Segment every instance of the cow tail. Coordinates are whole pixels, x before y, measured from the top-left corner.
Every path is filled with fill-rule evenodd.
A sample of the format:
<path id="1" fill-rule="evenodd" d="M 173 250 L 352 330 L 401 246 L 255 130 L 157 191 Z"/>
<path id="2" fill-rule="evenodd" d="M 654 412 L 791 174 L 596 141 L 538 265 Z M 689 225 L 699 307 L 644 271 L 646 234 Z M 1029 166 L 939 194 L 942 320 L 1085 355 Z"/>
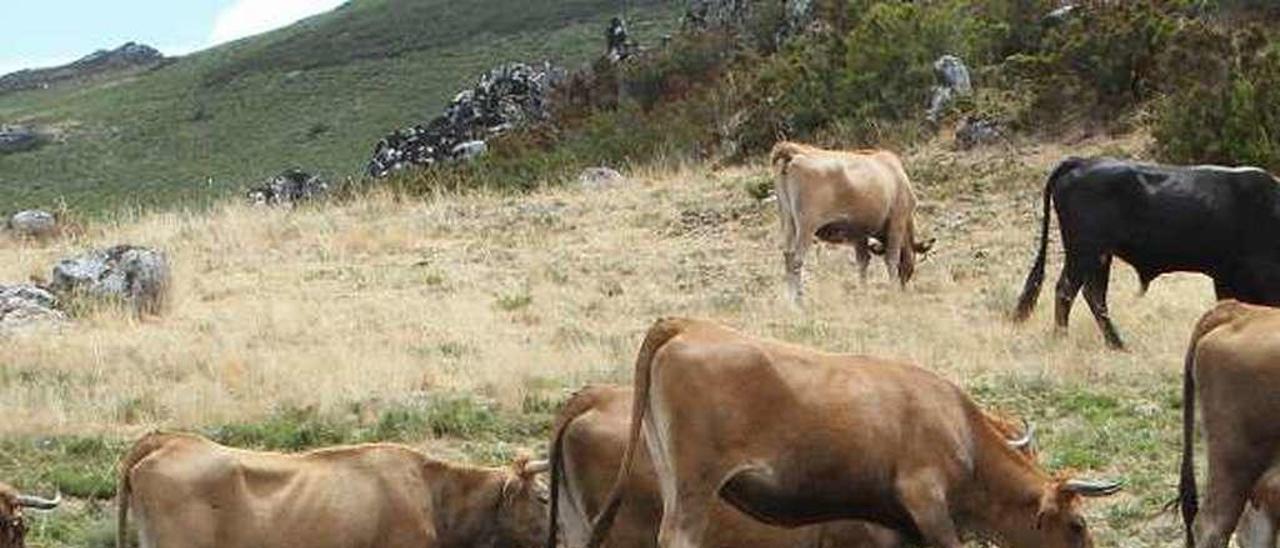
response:
<path id="1" fill-rule="evenodd" d="M 626 479 L 630 476 L 645 414 L 650 402 L 650 385 L 652 364 L 654 356 L 659 349 L 681 332 L 682 326 L 680 321 L 672 318 L 661 318 L 650 327 L 642 344 L 636 360 L 634 378 L 635 394 L 632 405 L 632 419 L 628 443 L 624 452 L 618 475 L 602 510 L 594 521 L 587 548 L 597 548 L 603 543 L 614 521 L 621 502 L 622 493 Z"/>
<path id="2" fill-rule="evenodd" d="M 1042 218 L 1039 247 L 1032 268 L 1025 281 L 1023 290 L 1013 316 L 1014 321 L 1020 322 L 1025 320 L 1029 317 L 1035 306 L 1044 280 L 1048 241 L 1048 234 L 1053 192 L 1059 179 L 1073 169 L 1079 166 L 1082 160 L 1078 158 L 1070 158 L 1060 163 L 1051 174 L 1046 182 L 1043 193 Z"/>
<path id="3" fill-rule="evenodd" d="M 550 450 L 550 482 L 549 505 L 550 519 L 549 523 L 547 548 L 556 548 L 559 522 L 559 505 L 560 483 L 565 480 L 563 458 L 563 439 L 566 431 L 576 418 L 592 408 L 595 402 L 595 398 L 589 397 L 589 392 L 585 389 L 573 394 L 560 410 L 554 429 L 554 435 Z"/>
<path id="4" fill-rule="evenodd" d="M 1194 438 L 1196 399 L 1195 370 L 1195 355 L 1199 341 L 1208 333 L 1223 324 L 1231 320 L 1240 306 L 1237 301 L 1223 301 L 1203 316 L 1197 323 L 1190 338 L 1184 361 L 1183 398 L 1183 443 L 1180 466 L 1180 478 L 1177 498 L 1167 506 L 1178 505 L 1183 519 L 1187 546 L 1194 546 L 1193 526 L 1198 510 L 1198 497 L 1194 457 Z"/>
<path id="5" fill-rule="evenodd" d="M 159 432 L 152 432 L 139 439 L 122 459 L 119 464 L 116 500 L 117 514 L 116 548 L 128 548 L 128 521 L 129 501 L 131 493 L 130 473 L 138 463 L 161 447 L 167 441 L 168 436 Z"/>

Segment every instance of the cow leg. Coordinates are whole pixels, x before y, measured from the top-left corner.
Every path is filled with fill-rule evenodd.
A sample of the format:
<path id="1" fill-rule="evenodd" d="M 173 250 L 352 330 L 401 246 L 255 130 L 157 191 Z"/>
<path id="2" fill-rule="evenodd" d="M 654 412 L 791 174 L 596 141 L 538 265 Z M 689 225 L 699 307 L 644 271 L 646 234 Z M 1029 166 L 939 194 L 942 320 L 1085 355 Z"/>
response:
<path id="1" fill-rule="evenodd" d="M 793 247 L 783 252 L 789 291 L 794 304 L 798 306 L 802 306 L 803 292 L 803 271 L 805 256 L 811 244 L 810 238 L 795 238 Z"/>
<path id="2" fill-rule="evenodd" d="M 1214 437 L 1209 437 L 1207 492 L 1202 509 L 1194 523 L 1195 547 L 1200 548 L 1226 548 L 1254 485 L 1269 465 L 1271 452 L 1269 447 L 1260 448 L 1246 443 L 1214 443 Z M 1245 439 L 1238 429 L 1228 427 L 1220 431 L 1211 424 L 1205 424 L 1205 432 L 1222 432 L 1222 440 Z"/>
<path id="3" fill-rule="evenodd" d="M 1114 349 L 1123 349 L 1124 345 L 1110 317 L 1106 300 L 1109 283 L 1111 256 L 1106 254 L 1099 261 L 1085 276 L 1084 293 L 1085 299 L 1095 319 L 1104 335 L 1107 345 Z"/>
<path id="4" fill-rule="evenodd" d="M 1068 256 L 1068 264 L 1063 265 L 1056 287 L 1055 318 L 1055 326 L 1060 333 L 1065 333 L 1068 326 L 1070 312 L 1075 298 L 1080 289 L 1083 280 L 1077 275 L 1073 274 Z"/>
<path id="5" fill-rule="evenodd" d="M 853 248 L 850 255 L 851 262 L 855 265 L 861 281 L 864 285 L 866 283 L 871 255 L 868 239 L 865 237 L 857 237 L 853 239 Z"/>
<path id="6" fill-rule="evenodd" d="M 884 243 L 885 247 L 884 260 L 890 281 L 898 280 L 901 286 L 905 287 L 906 283 L 899 275 L 899 271 L 901 260 L 901 253 L 912 251 L 903 248 L 910 245 L 904 243 L 904 231 L 890 229 L 887 233 Z"/>
<path id="7" fill-rule="evenodd" d="M 940 487 L 946 483 L 927 474 L 920 477 L 912 477 L 899 480 L 897 487 L 898 495 L 903 505 L 910 514 L 927 545 L 942 548 L 962 548 L 962 544 L 957 533 L 950 513 L 945 494 Z"/>

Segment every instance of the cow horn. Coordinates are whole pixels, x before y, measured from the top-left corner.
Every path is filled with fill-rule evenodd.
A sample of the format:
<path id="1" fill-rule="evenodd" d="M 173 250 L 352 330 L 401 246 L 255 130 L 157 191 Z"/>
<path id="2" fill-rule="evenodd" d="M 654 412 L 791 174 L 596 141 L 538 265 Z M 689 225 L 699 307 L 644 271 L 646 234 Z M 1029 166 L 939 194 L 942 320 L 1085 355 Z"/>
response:
<path id="1" fill-rule="evenodd" d="M 542 460 L 532 460 L 524 463 L 523 470 L 523 474 L 530 476 L 548 472 L 550 469 L 550 462 L 544 459 Z"/>
<path id="2" fill-rule="evenodd" d="M 18 506 L 27 507 L 43 510 L 50 510 L 55 508 L 60 504 L 62 497 L 60 492 L 52 499 L 45 499 L 37 496 L 27 495 L 18 495 L 16 499 Z"/>
<path id="3" fill-rule="evenodd" d="M 1108 496 L 1120 491 L 1124 484 L 1123 480 L 1097 481 L 1074 479 L 1066 481 L 1063 485 L 1063 489 L 1086 497 L 1095 497 Z"/>
<path id="4" fill-rule="evenodd" d="M 1034 440 L 1035 426 L 1024 420 L 1024 433 L 1020 438 L 1006 440 L 1010 448 L 1017 450 L 1021 450 L 1030 446 Z"/>

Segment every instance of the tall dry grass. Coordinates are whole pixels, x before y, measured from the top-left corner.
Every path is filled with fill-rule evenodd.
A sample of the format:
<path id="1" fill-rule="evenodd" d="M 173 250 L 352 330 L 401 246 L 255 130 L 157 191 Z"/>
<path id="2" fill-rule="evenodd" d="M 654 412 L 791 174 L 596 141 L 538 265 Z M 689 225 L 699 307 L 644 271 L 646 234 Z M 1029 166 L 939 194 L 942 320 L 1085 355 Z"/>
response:
<path id="1" fill-rule="evenodd" d="M 56 259 L 84 247 L 127 242 L 164 248 L 173 260 L 174 293 L 169 314 L 144 321 L 109 313 L 79 319 L 64 330 L 3 341 L 0 351 L 0 397 L 6 412 L 0 435 L 58 432 L 127 435 L 156 426 L 187 427 L 260 418 L 284 406 L 340 411 L 353 403 L 397 402 L 426 391 L 472 392 L 515 408 L 530 394 L 546 397 L 588 381 L 629 381 L 631 362 L 644 329 L 659 315 L 684 315 L 716 318 L 746 331 L 834 350 L 898 357 L 918 362 L 994 398 L 993 405 L 1018 405 L 1018 386 L 1067 385 L 1123 396 L 1152 394 L 1153 425 L 1172 421 L 1177 410 L 1162 407 L 1164 394 L 1174 394 L 1189 325 L 1214 301 L 1206 278 L 1187 275 L 1163 277 L 1140 299 L 1131 269 L 1115 267 L 1110 298 L 1115 319 L 1132 348 L 1128 353 L 1106 351 L 1085 306 L 1079 303 L 1069 335 L 1055 338 L 1051 328 L 1052 289 L 1060 252 L 1055 243 L 1039 311 L 1022 327 L 1006 320 L 1034 254 L 1043 177 L 1063 154 L 1142 153 L 1142 138 L 958 154 L 934 144 L 909 152 L 906 159 L 922 201 L 919 223 L 939 244 L 905 292 L 889 282 L 879 262 L 868 285 L 859 284 L 843 250 L 825 247 L 809 260 L 808 307 L 796 311 L 785 297 L 774 206 L 755 202 L 743 187 L 768 173 L 760 166 L 711 171 L 701 166 L 631 173 L 631 182 L 600 190 L 557 186 L 521 196 L 487 192 L 405 201 L 377 194 L 347 204 L 277 212 L 229 204 L 199 215 L 168 212 L 91 227 L 83 236 L 35 246 L 5 242 L 0 250 L 0 280 L 15 281 L 46 272 Z M 1161 470 L 1150 470 L 1145 503 L 1112 501 L 1127 524 L 1165 495 Z M 1173 456 L 1107 455 L 1099 472 L 1130 476 L 1141 463 Z M 1050 423 L 1051 436 L 1087 435 L 1088 422 L 1064 412 Z M 1169 520 L 1135 546 L 1178 537 Z M 1131 534 L 1113 529 L 1109 536 L 1124 546 Z"/>

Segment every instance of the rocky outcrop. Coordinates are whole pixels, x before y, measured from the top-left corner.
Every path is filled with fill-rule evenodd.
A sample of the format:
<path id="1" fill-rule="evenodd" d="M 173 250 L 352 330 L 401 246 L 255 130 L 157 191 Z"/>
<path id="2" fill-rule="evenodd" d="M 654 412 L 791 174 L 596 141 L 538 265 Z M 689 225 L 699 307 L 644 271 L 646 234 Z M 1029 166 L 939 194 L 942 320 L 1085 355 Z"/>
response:
<path id="1" fill-rule="evenodd" d="M 473 87 L 457 94 L 441 115 L 426 123 L 397 131 L 378 142 L 366 171 L 372 177 L 384 177 L 403 168 L 470 159 L 487 152 L 486 139 L 548 116 L 548 95 L 553 83 L 561 78 L 562 72 L 545 62 L 540 68 L 517 62 L 498 67 L 484 74 Z"/>
<path id="2" fill-rule="evenodd" d="M 955 140 L 956 148 L 960 150 L 968 150 L 980 146 L 994 144 L 1007 139 L 1002 129 L 996 121 L 980 117 L 969 116 L 965 118 L 955 130 Z"/>
<path id="3" fill-rule="evenodd" d="M 953 55 L 944 55 L 934 62 L 934 70 L 940 84 L 933 87 L 929 107 L 927 113 L 927 119 L 932 122 L 937 122 L 945 110 L 956 98 L 972 95 L 972 88 L 969 70 L 962 60 Z"/>
<path id="4" fill-rule="evenodd" d="M 6 227 L 12 234 L 21 238 L 45 238 L 55 236 L 58 230 L 56 217 L 48 212 L 37 210 L 26 210 L 14 214 L 6 223 Z"/>
<path id="5" fill-rule="evenodd" d="M 0 338 L 18 333 L 61 324 L 66 321 L 66 315 L 58 309 L 58 300 L 51 292 L 34 285 L 23 284 L 10 286 L 0 285 Z"/>
<path id="6" fill-rule="evenodd" d="M 312 175 L 295 168 L 287 170 L 263 183 L 248 190 L 246 196 L 249 202 L 254 205 L 280 207 L 294 207 L 302 203 L 322 198 L 328 194 L 329 184 L 318 176 Z"/>
<path id="7" fill-rule="evenodd" d="M 0 126 L 0 154 L 7 154 L 27 151 L 37 148 L 41 143 L 41 136 L 33 129 L 23 126 L 9 126 Z"/>
<path id="8" fill-rule="evenodd" d="M 124 71 L 153 68 L 162 64 L 167 60 L 159 51 L 149 46 L 132 42 L 129 42 L 113 50 L 100 50 L 69 64 L 57 67 L 24 70 L 0 76 L 0 94 L 17 91 L 35 89 L 43 89 L 63 82 L 81 80 Z"/>
<path id="9" fill-rule="evenodd" d="M 170 269 L 167 258 L 163 253 L 149 248 L 127 245 L 120 245 L 111 248 L 91 250 L 78 256 L 60 261 L 53 269 L 51 289 L 64 299 L 96 298 L 124 302 L 141 314 L 158 314 L 163 310 L 167 300 L 170 283 Z"/>

